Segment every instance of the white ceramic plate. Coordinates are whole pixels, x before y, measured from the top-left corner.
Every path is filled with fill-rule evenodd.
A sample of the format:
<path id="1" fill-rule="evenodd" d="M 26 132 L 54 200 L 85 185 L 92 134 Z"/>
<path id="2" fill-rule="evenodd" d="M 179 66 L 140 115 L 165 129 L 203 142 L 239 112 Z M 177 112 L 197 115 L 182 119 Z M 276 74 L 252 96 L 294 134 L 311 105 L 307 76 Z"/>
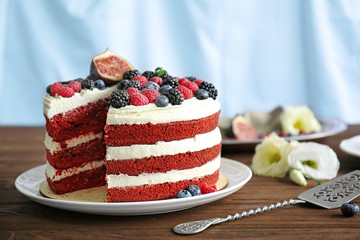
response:
<path id="1" fill-rule="evenodd" d="M 156 201 L 138 202 L 103 203 L 97 202 L 85 202 L 58 200 L 47 198 L 41 195 L 39 191 L 40 184 L 45 180 L 45 165 L 38 166 L 27 171 L 18 176 L 15 182 L 16 189 L 32 200 L 41 204 L 61 209 L 92 214 L 105 215 L 146 215 L 164 213 L 178 211 L 209 203 L 225 197 L 235 192 L 241 188 L 251 179 L 252 175 L 250 168 L 240 162 L 224 158 L 221 158 L 221 166 L 220 170 L 228 179 L 228 183 L 227 187 L 216 192 L 189 198 L 161 200 Z"/>
<path id="2" fill-rule="evenodd" d="M 322 131 L 317 133 L 307 134 L 298 135 L 296 136 L 284 137 L 284 139 L 289 140 L 296 140 L 300 141 L 316 139 L 322 138 L 335 135 L 344 131 L 347 129 L 347 125 L 343 122 L 337 119 L 325 119 L 323 120 L 319 120 L 322 126 Z M 263 141 L 261 140 L 263 139 L 258 139 L 249 141 L 245 141 L 233 139 L 223 139 L 222 143 L 226 146 L 227 145 L 253 145 L 253 146 Z"/>
<path id="3" fill-rule="evenodd" d="M 340 149 L 345 152 L 351 155 L 355 156 L 360 157 L 360 135 L 346 139 L 342 140 L 340 144 Z"/>

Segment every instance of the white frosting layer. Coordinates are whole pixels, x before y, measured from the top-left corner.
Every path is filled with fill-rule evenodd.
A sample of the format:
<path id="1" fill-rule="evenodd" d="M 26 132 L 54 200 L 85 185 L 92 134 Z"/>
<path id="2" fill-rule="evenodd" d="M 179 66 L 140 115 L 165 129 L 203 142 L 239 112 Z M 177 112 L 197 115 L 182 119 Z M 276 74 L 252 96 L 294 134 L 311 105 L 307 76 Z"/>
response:
<path id="1" fill-rule="evenodd" d="M 204 176 L 212 174 L 220 168 L 220 155 L 213 160 L 199 167 L 194 168 L 190 169 L 180 170 L 173 170 L 163 173 L 144 173 L 137 176 L 130 176 L 123 174 L 116 175 L 110 174 L 112 175 L 107 175 L 107 180 L 108 188 L 123 187 L 132 187 L 144 185 L 160 184 L 168 182 L 172 182 L 170 183 L 197 178 L 204 177 Z"/>
<path id="2" fill-rule="evenodd" d="M 95 161 L 86 163 L 83 165 L 79 167 L 75 167 L 71 168 L 58 170 L 51 166 L 49 162 L 46 162 L 46 167 L 45 172 L 47 177 L 49 177 L 51 181 L 58 181 L 62 179 L 90 170 L 92 170 L 101 167 L 106 164 L 105 163 L 105 159 L 101 161 Z"/>
<path id="3" fill-rule="evenodd" d="M 175 155 L 175 154 L 198 151 L 215 146 L 221 142 L 221 134 L 219 128 L 217 128 L 212 131 L 204 134 L 195 135 L 195 137 L 181 140 L 175 141 L 166 142 L 160 141 L 153 145 L 136 145 L 116 147 L 107 147 L 106 160 L 111 160 L 139 159 L 152 156 Z"/>
<path id="4" fill-rule="evenodd" d="M 186 100 L 180 105 L 169 105 L 163 108 L 157 106 L 153 103 L 143 106 L 137 106 L 129 105 L 125 107 L 116 109 L 117 108 L 110 107 L 108 112 L 107 119 L 107 125 L 126 124 L 145 124 L 150 122 L 154 124 L 163 123 L 175 122 L 180 121 L 185 121 L 204 118 L 217 112 L 220 111 L 220 103 L 216 100 L 209 98 L 205 100 L 199 100 L 194 97 L 193 98 Z"/>
<path id="5" fill-rule="evenodd" d="M 65 141 L 63 142 L 68 146 L 65 148 L 72 148 L 76 146 L 90 141 L 95 139 L 99 139 L 103 137 L 103 134 L 101 133 L 95 134 L 91 132 L 91 133 L 83 135 L 81 135 Z M 61 148 L 61 144 L 53 140 L 53 138 L 46 132 L 44 144 L 47 150 L 48 149 L 49 150 L 51 154 L 64 150 Z"/>
<path id="6" fill-rule="evenodd" d="M 65 113 L 76 108 L 98 100 L 108 98 L 111 94 L 111 93 L 117 89 L 117 85 L 110 87 L 103 90 L 96 89 L 90 90 L 83 90 L 79 93 L 75 93 L 74 97 L 66 98 L 59 96 L 52 96 L 48 94 L 44 97 L 43 108 L 44 113 L 47 118 L 51 118 L 56 115 L 60 113 Z"/>

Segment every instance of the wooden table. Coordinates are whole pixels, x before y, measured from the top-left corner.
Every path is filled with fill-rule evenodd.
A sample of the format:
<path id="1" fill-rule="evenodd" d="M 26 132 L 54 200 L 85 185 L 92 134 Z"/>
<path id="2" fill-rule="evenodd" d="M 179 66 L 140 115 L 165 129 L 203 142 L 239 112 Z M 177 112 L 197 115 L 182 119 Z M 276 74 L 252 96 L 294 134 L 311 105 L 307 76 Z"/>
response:
<path id="1" fill-rule="evenodd" d="M 6 127 L 0 127 L 0 239 L 147 239 L 196 238 L 211 239 L 257 239 L 261 238 L 272 239 L 360 239 L 360 215 L 348 218 L 343 216 L 339 209 L 327 210 L 308 204 L 300 204 L 286 207 L 254 216 L 213 226 L 204 232 L 196 235 L 186 236 L 177 235 L 171 230 L 174 226 L 182 222 L 226 216 L 232 214 L 293 198 L 303 191 L 316 185 L 312 180 L 306 188 L 294 184 L 287 178 L 281 179 L 255 176 L 241 189 L 235 193 L 225 198 L 209 204 L 178 212 L 157 215 L 139 216 L 99 216 L 61 210 L 45 206 L 31 201 L 15 189 L 14 183 L 17 176 L 27 170 L 45 162 L 45 153 L 43 143 L 45 133 L 44 128 Z M 339 143 L 343 139 L 360 134 L 360 125 L 351 125 L 347 131 L 335 136 L 326 138 L 318 141 L 332 147 L 337 154 L 341 162 L 340 175 L 360 168 L 360 159 L 342 152 L 339 148 Z M 240 161 L 250 166 L 253 152 L 246 152 L 224 151 L 222 156 Z M 360 197 L 353 201 L 360 205 Z"/>

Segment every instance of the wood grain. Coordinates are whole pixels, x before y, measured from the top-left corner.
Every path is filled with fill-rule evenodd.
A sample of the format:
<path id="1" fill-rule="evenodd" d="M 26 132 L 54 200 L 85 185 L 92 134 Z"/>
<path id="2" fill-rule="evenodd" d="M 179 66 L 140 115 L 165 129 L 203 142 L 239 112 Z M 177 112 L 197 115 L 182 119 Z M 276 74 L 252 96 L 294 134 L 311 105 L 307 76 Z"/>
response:
<path id="1" fill-rule="evenodd" d="M 177 239 L 181 238 L 192 239 L 325 239 L 360 239 L 360 214 L 350 218 L 343 217 L 339 209 L 326 210 L 309 204 L 300 204 L 286 207 L 254 216 L 214 226 L 202 233 L 195 235 L 183 237 L 172 232 L 172 228 L 177 224 L 188 221 L 227 216 L 235 213 L 294 198 L 305 190 L 315 186 L 315 182 L 309 181 L 308 187 L 301 187 L 292 183 L 287 177 L 282 179 L 254 176 L 245 187 L 233 194 L 221 200 L 194 208 L 178 212 L 157 215 L 124 217 L 102 216 L 91 215 L 61 210 L 44 206 L 29 200 L 15 189 L 14 183 L 17 176 L 27 170 L 45 162 L 45 150 L 43 144 L 45 133 L 44 128 L 16 127 L 0 127 L 0 239 L 147 239 Z M 346 132 L 316 141 L 331 146 L 337 154 L 341 162 L 340 175 L 360 168 L 360 159 L 342 152 L 339 148 L 340 140 L 360 134 L 360 125 L 351 125 Z M 224 149 L 222 156 L 240 161 L 250 166 L 253 151 L 248 152 Z M 359 197 L 353 201 L 360 205 Z"/>

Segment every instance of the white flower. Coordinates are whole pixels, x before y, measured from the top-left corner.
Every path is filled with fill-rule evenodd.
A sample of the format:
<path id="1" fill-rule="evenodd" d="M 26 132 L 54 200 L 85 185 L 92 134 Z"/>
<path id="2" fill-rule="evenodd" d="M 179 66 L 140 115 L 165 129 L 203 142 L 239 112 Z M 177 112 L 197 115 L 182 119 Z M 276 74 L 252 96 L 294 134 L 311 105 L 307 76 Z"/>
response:
<path id="1" fill-rule="evenodd" d="M 300 170 L 292 168 L 290 168 L 289 173 L 289 178 L 294 182 L 302 186 L 306 186 L 307 184 L 307 182 L 303 174 Z"/>
<path id="2" fill-rule="evenodd" d="M 306 133 L 317 132 L 321 132 L 321 125 L 315 117 L 313 113 L 307 106 L 303 105 L 297 106 L 292 106 L 285 108 L 280 120 L 281 122 L 282 129 L 285 134 L 299 135 L 301 131 Z"/>
<path id="3" fill-rule="evenodd" d="M 253 157 L 251 167 L 254 173 L 254 174 L 258 175 L 274 177 L 284 177 L 286 174 L 289 168 L 287 159 L 290 152 L 298 145 L 297 141 L 288 142 L 282 138 L 278 137 L 277 133 L 272 133 L 262 141 L 262 143 L 258 144 L 255 149 L 255 153 Z"/>
<path id="4" fill-rule="evenodd" d="M 300 170 L 305 176 L 308 175 L 313 178 L 318 179 L 330 179 L 335 178 L 340 167 L 340 163 L 335 152 L 331 148 L 326 145 L 321 144 L 313 142 L 308 142 L 306 143 L 300 143 L 298 147 L 291 152 L 288 157 L 288 163 L 290 167 Z"/>

